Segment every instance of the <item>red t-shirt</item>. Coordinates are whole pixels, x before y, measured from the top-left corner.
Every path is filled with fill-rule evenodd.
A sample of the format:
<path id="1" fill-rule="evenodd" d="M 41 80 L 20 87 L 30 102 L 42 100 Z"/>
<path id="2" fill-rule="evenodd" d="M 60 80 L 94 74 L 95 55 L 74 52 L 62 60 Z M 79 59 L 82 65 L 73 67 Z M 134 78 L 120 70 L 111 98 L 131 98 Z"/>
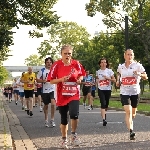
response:
<path id="1" fill-rule="evenodd" d="M 58 79 L 63 77 L 65 76 L 69 76 L 69 78 L 67 82 L 63 83 L 61 82 L 57 84 L 56 91 L 56 105 L 58 106 L 62 106 L 67 105 L 70 101 L 75 100 L 79 100 L 80 98 L 80 86 L 76 84 L 77 79 L 81 76 L 85 76 L 85 70 L 84 70 L 82 65 L 77 61 L 75 60 L 71 60 L 71 64 L 69 66 L 65 66 L 62 60 L 57 60 L 52 66 L 48 75 L 48 76 L 47 80 L 49 81 L 54 79 Z"/>

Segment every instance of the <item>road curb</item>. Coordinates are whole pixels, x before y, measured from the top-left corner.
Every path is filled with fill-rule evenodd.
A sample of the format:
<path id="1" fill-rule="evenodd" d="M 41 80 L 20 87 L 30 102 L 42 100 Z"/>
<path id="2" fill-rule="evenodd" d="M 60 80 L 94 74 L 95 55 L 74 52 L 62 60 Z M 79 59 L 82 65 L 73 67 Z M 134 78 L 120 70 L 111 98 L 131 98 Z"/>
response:
<path id="1" fill-rule="evenodd" d="M 37 150 L 36 146 L 34 144 L 25 131 L 23 127 L 22 127 L 20 122 L 16 115 L 12 112 L 8 105 L 6 101 L 4 101 L 4 108 L 7 116 L 9 120 L 9 125 L 13 141 L 14 141 L 14 150 Z"/>
<path id="2" fill-rule="evenodd" d="M 12 150 L 13 148 L 12 143 L 12 139 L 10 130 L 9 125 L 9 121 L 6 114 L 4 107 L 3 98 L 2 94 L 0 94 L 0 150 Z"/>

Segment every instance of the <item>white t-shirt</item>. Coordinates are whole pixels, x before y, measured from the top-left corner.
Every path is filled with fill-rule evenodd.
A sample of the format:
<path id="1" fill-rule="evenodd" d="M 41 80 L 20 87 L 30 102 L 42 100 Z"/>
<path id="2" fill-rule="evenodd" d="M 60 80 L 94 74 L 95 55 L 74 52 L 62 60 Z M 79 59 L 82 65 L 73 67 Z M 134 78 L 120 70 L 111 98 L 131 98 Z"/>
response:
<path id="1" fill-rule="evenodd" d="M 19 87 L 18 87 L 16 82 L 13 82 L 12 84 L 13 90 L 19 90 Z"/>
<path id="2" fill-rule="evenodd" d="M 103 76 L 105 76 L 109 78 L 110 78 L 114 75 L 114 71 L 113 73 L 112 69 L 105 68 L 107 69 L 103 70 L 99 69 L 100 70 L 96 71 L 96 75 L 98 78 L 98 82 L 97 80 L 98 84 L 98 88 L 101 90 L 111 90 L 111 81 L 104 78 Z"/>
<path id="3" fill-rule="evenodd" d="M 136 71 L 141 73 L 145 72 L 145 70 L 143 66 L 142 65 L 142 64 L 135 62 L 134 62 L 130 64 L 128 68 L 127 69 L 124 62 L 124 64 L 120 64 L 118 67 L 117 72 L 119 72 L 121 76 L 120 79 L 121 84 L 120 89 L 120 94 L 125 95 L 136 95 L 140 93 L 140 85 L 139 85 L 141 78 L 140 76 L 134 75 L 134 73 L 132 72 Z"/>
<path id="4" fill-rule="evenodd" d="M 53 91 L 55 91 L 55 85 L 54 84 L 50 84 L 50 82 L 45 82 L 47 83 L 42 83 L 42 93 L 49 93 Z M 43 68 L 38 72 L 37 77 L 37 79 L 42 79 L 43 80 L 47 79 L 48 73 L 49 75 L 50 70 L 46 69 L 47 68 Z"/>
<path id="5" fill-rule="evenodd" d="M 21 77 L 17 80 L 16 84 L 19 84 L 19 92 L 24 92 L 24 86 L 23 88 L 24 83 L 20 82 L 21 78 Z"/>

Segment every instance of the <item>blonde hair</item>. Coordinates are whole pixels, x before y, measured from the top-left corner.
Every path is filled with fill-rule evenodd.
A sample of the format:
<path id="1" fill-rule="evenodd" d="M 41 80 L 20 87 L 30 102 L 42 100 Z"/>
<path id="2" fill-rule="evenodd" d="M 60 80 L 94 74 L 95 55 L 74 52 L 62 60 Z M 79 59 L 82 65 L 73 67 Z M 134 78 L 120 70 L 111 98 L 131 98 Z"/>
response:
<path id="1" fill-rule="evenodd" d="M 73 47 L 71 45 L 67 44 L 63 45 L 61 48 L 61 53 L 62 51 L 62 50 L 67 49 L 67 48 L 71 50 L 73 50 Z"/>
<path id="2" fill-rule="evenodd" d="M 131 49 L 126 49 L 124 52 L 125 55 L 127 51 L 132 51 L 133 53 L 135 52 Z"/>

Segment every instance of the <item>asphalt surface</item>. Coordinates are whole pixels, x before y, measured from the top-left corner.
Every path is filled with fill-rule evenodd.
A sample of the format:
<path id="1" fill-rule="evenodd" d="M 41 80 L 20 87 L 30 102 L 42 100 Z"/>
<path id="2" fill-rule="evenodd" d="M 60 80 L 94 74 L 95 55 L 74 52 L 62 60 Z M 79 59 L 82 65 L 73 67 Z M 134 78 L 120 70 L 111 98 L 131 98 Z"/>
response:
<path id="1" fill-rule="evenodd" d="M 102 126 L 102 120 L 100 114 L 99 108 L 95 108 L 95 109 L 90 111 L 80 106 L 80 110 L 79 123 L 77 132 L 80 139 L 82 143 L 81 143 L 80 147 L 73 147 L 69 144 L 69 148 L 79 150 L 81 149 L 86 150 L 150 150 L 150 117 L 138 114 L 134 120 L 134 130 L 136 133 L 136 138 L 133 142 L 129 140 L 129 133 L 124 122 L 124 112 L 122 111 L 109 110 L 107 116 L 108 125 L 105 127 Z M 44 113 L 39 111 L 39 107 L 34 108 L 32 117 L 28 116 L 25 111 L 21 110 L 21 105 L 20 101 L 17 106 L 13 100 L 12 103 L 7 103 L 12 111 L 19 119 L 22 126 L 29 137 L 34 143 L 38 150 L 56 150 L 60 149 L 61 137 L 59 125 L 60 125 L 60 116 L 58 111 L 56 111 L 55 116 L 56 127 L 52 128 L 48 128 L 44 126 L 45 121 L 44 120 Z M 68 140 L 70 137 L 70 128 L 68 134 Z"/>

